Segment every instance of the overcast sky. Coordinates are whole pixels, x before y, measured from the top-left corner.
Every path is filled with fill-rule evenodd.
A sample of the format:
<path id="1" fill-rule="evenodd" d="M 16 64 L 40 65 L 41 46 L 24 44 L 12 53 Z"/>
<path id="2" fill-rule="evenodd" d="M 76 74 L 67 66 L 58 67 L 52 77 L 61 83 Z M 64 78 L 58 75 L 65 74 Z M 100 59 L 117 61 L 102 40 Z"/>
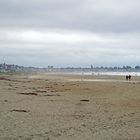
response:
<path id="1" fill-rule="evenodd" d="M 140 65 L 140 0 L 0 0 L 0 63 L 4 62 L 9 63 L 27 66 L 33 66 L 46 67 L 49 65 L 53 65 L 57 67 L 66 66 L 90 66 L 91 64 L 95 66 L 115 66 L 132 65 L 130 66 Z"/>

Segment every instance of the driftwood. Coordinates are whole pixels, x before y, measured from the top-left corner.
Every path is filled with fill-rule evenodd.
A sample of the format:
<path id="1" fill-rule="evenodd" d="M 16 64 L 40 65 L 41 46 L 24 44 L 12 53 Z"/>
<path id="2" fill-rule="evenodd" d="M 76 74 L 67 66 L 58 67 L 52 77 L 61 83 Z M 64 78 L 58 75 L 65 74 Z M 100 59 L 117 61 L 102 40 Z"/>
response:
<path id="1" fill-rule="evenodd" d="M 30 112 L 26 110 L 22 110 L 14 109 L 9 111 L 14 112 L 26 112 L 24 113 Z"/>
<path id="2" fill-rule="evenodd" d="M 37 96 L 38 94 L 33 92 L 25 93 L 21 92 L 23 93 L 18 93 L 16 94 L 28 95 L 32 95 Z"/>
<path id="3" fill-rule="evenodd" d="M 0 80 L 4 80 L 11 81 L 10 79 L 4 77 L 0 77 Z"/>
<path id="4" fill-rule="evenodd" d="M 85 99 L 79 101 L 88 102 L 90 101 L 86 99 Z"/>

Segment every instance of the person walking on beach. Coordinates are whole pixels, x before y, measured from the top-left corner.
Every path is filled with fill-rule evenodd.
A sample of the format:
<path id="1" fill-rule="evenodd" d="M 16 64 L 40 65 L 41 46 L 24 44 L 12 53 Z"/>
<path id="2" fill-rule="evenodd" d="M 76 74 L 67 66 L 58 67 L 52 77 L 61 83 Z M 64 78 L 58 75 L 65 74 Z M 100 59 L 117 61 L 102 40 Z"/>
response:
<path id="1" fill-rule="evenodd" d="M 129 82 L 131 79 L 131 75 L 128 76 Z"/>
<path id="2" fill-rule="evenodd" d="M 130 76 L 126 75 L 126 79 L 128 82 L 129 77 Z"/>

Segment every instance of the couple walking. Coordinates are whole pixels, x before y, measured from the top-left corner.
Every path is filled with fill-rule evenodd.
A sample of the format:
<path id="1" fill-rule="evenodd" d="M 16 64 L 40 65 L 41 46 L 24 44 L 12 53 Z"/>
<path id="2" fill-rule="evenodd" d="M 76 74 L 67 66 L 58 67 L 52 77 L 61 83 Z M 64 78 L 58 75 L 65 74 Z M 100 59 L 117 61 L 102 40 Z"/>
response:
<path id="1" fill-rule="evenodd" d="M 128 81 L 129 80 L 130 82 L 131 78 L 131 75 L 126 75 L 126 80 Z"/>

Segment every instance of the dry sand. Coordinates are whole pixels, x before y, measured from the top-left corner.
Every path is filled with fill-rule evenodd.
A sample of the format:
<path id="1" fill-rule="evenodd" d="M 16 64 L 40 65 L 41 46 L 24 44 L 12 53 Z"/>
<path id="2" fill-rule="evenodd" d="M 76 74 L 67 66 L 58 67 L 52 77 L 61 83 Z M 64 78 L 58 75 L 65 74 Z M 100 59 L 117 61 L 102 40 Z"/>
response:
<path id="1" fill-rule="evenodd" d="M 16 76 L 12 76 L 0 75 L 7 78 L 0 80 L 0 140 L 140 140 L 140 77 L 133 77 L 132 82 L 126 82 L 125 77 L 117 76 L 84 76 L 78 75 L 56 74 L 36 74 L 38 75 Z"/>

